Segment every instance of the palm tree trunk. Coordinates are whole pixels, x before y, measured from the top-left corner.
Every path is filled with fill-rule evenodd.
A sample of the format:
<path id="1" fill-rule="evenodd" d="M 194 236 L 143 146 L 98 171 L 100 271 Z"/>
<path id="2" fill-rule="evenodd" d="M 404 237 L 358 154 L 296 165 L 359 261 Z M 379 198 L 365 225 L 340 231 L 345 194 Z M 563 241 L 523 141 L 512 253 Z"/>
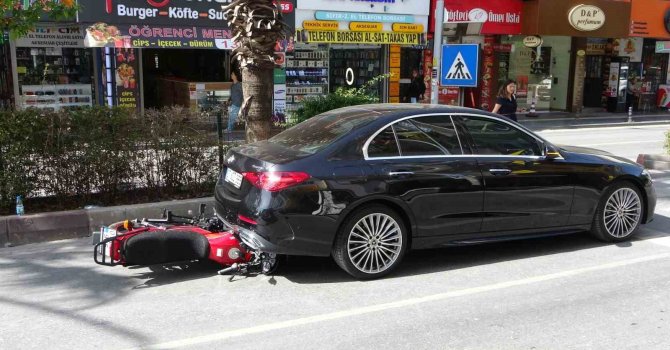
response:
<path id="1" fill-rule="evenodd" d="M 228 24 L 233 30 L 233 38 L 237 45 L 235 49 L 235 56 L 241 66 L 244 101 L 240 113 L 246 124 L 246 142 L 254 142 L 269 138 L 271 131 L 272 104 L 274 87 L 273 80 L 273 73 L 275 62 L 273 55 L 276 42 L 285 38 L 287 25 L 282 21 L 281 11 L 278 5 L 279 1 L 271 0 L 234 0 L 231 4 L 222 7 L 228 19 Z"/>
<path id="2" fill-rule="evenodd" d="M 271 118 L 273 110 L 273 68 L 264 66 L 254 66 L 248 65 L 242 69 L 242 85 L 245 104 L 248 108 L 242 108 L 243 117 L 246 122 L 246 142 L 252 142 L 268 139 L 271 135 Z"/>

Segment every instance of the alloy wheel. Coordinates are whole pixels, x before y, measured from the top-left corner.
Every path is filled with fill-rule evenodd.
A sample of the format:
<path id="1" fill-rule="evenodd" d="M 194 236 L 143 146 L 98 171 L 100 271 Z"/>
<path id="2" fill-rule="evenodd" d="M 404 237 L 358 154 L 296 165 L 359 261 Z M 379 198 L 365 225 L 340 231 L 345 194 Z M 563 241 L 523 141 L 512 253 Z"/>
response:
<path id="1" fill-rule="evenodd" d="M 612 236 L 618 238 L 624 238 L 631 234 L 635 229 L 640 221 L 641 213 L 641 202 L 638 194 L 631 188 L 624 187 L 617 190 L 609 197 L 604 209 L 604 222 L 607 232 Z"/>
<path id="2" fill-rule="evenodd" d="M 402 246 L 402 234 L 400 226 L 391 216 L 380 213 L 374 213 L 361 218 L 354 226 L 350 232 L 347 243 L 347 252 L 350 259 L 353 264 L 359 271 L 370 274 L 379 273 L 391 267 L 401 254 Z"/>

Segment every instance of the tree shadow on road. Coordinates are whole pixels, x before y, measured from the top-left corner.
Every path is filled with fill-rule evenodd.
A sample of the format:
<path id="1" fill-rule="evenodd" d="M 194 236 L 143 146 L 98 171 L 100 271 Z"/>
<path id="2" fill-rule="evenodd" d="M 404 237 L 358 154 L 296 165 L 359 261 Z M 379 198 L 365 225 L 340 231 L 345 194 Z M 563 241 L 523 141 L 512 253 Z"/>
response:
<path id="1" fill-rule="evenodd" d="M 78 324 L 104 330 L 137 343 L 151 342 L 151 338 L 134 329 L 88 315 L 93 310 L 115 299 L 123 297 L 131 288 L 132 282 L 127 276 L 115 274 L 101 273 L 92 260 L 92 248 L 88 239 L 79 239 L 24 246 L 0 250 L 0 277 L 0 291 L 0 308 L 12 306 L 51 316 L 55 315 L 65 322 Z M 90 264 L 82 265 L 80 261 L 85 261 L 84 256 L 89 257 Z M 61 293 L 52 293 L 57 290 Z"/>

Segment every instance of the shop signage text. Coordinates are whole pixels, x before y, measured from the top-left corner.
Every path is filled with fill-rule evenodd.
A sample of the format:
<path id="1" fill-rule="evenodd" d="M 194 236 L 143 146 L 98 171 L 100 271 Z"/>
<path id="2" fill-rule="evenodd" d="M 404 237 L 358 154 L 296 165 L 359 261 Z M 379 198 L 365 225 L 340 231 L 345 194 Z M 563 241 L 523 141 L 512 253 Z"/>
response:
<path id="1" fill-rule="evenodd" d="M 306 37 L 306 41 L 312 43 L 347 43 L 354 44 L 365 43 L 388 44 L 396 44 L 415 45 L 421 43 L 422 34 L 416 33 L 365 32 L 341 31 L 315 31 L 305 31 Z"/>
<path id="2" fill-rule="evenodd" d="M 569 13 L 569 21 L 572 27 L 580 31 L 594 31 L 600 29 L 605 23 L 606 18 L 603 10 L 596 6 L 592 5 L 586 5 L 582 4 L 572 8 Z"/>
<path id="3" fill-rule="evenodd" d="M 378 22 L 395 23 L 414 23 L 415 19 L 413 15 L 398 15 L 384 14 L 362 13 L 344 12 L 322 11 L 315 11 L 315 19 L 327 21 L 357 21 Z"/>
<path id="4" fill-rule="evenodd" d="M 39 26 L 27 33 L 27 35 L 16 40 L 16 47 L 51 47 L 80 48 L 84 47 L 84 31 L 78 26 Z"/>
<path id="5" fill-rule="evenodd" d="M 339 22 L 335 21 L 324 21 L 312 20 L 308 21 L 303 21 L 302 29 L 313 30 L 328 30 L 337 31 L 339 28 Z"/>
<path id="6" fill-rule="evenodd" d="M 384 29 L 382 23 L 360 22 L 350 22 L 349 27 L 350 31 L 372 32 L 380 32 Z"/>
<path id="7" fill-rule="evenodd" d="M 227 19 L 222 10 L 222 6 L 232 3 L 232 0 L 77 0 L 81 8 L 78 14 L 78 22 L 93 23 L 103 20 L 116 24 L 135 24 L 139 21 L 148 25 L 173 25 L 221 27 L 228 28 Z M 278 3 L 284 15 L 284 20 L 292 29 L 295 22 L 294 0 L 283 0 Z"/>
<path id="8" fill-rule="evenodd" d="M 463 11 L 445 9 L 445 23 L 483 23 L 487 22 L 498 23 L 520 23 L 520 15 L 512 12 L 497 13 L 479 8 L 475 8 L 467 12 Z"/>
<path id="9" fill-rule="evenodd" d="M 347 11 L 363 13 L 396 14 L 405 14 L 421 16 L 428 16 L 430 8 L 430 0 L 396 0 L 392 1 L 386 0 L 297 0 L 297 8 L 300 10 L 323 10 L 327 11 L 344 7 Z"/>
<path id="10" fill-rule="evenodd" d="M 629 33 L 630 36 L 653 38 L 670 38 L 670 2 L 663 0 L 648 0 L 644 1 L 633 1 L 631 5 L 631 23 Z"/>
<path id="11" fill-rule="evenodd" d="M 421 24 L 412 24 L 394 23 L 392 26 L 392 30 L 395 32 L 399 32 L 418 33 L 423 33 L 424 31 L 424 26 Z"/>
<path id="12" fill-rule="evenodd" d="M 139 98 L 140 94 L 139 89 L 139 54 L 137 49 L 122 49 L 117 51 L 116 62 L 117 60 L 116 79 L 117 105 L 120 107 L 139 110 L 140 108 Z"/>
<path id="13" fill-rule="evenodd" d="M 521 0 L 498 0 L 494 1 L 486 0 L 471 0 L 467 1 L 457 0 L 444 0 L 444 23 L 483 23 L 481 30 L 481 34 L 520 34 L 522 29 L 521 26 L 521 16 L 523 5 Z"/>
<path id="14" fill-rule="evenodd" d="M 523 40 L 524 47 L 525 46 L 531 48 L 535 48 L 542 45 L 543 44 L 543 40 L 541 37 L 537 36 L 526 36 Z"/>
<path id="15" fill-rule="evenodd" d="M 141 26 L 131 25 L 133 26 L 121 25 L 116 26 L 103 23 L 96 23 L 86 29 L 86 36 L 84 42 L 86 47 L 145 48 L 192 48 L 215 49 L 234 49 L 231 30 L 227 29 L 188 27 Z"/>

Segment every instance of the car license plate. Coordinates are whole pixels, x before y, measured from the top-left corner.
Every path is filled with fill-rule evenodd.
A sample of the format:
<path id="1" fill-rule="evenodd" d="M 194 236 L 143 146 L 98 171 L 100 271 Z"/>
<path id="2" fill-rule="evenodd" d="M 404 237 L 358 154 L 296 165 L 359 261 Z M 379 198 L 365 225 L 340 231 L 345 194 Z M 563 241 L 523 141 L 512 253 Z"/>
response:
<path id="1" fill-rule="evenodd" d="M 241 186 L 242 181 L 243 177 L 242 174 L 239 173 L 229 168 L 228 168 L 226 172 L 225 179 L 226 182 L 231 183 L 234 187 L 239 189 Z"/>

